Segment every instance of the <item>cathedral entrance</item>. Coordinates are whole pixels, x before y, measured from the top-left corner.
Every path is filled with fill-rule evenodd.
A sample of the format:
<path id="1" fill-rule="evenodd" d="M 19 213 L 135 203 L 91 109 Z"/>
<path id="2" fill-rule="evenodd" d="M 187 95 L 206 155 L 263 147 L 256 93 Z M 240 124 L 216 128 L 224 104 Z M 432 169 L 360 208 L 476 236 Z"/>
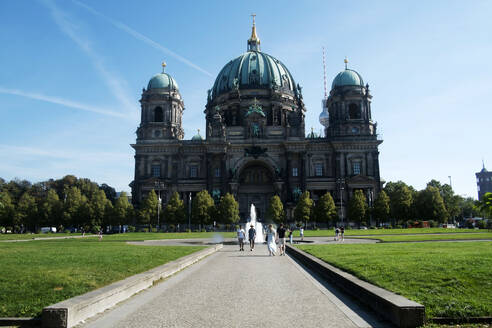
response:
<path id="1" fill-rule="evenodd" d="M 240 215 L 243 222 L 248 220 L 249 216 L 250 205 L 253 203 L 256 208 L 256 213 L 258 221 L 265 222 L 267 210 L 270 198 L 274 195 L 273 178 L 271 171 L 261 162 L 255 162 L 251 163 L 248 163 L 246 167 L 242 169 L 239 178 L 238 198 Z"/>

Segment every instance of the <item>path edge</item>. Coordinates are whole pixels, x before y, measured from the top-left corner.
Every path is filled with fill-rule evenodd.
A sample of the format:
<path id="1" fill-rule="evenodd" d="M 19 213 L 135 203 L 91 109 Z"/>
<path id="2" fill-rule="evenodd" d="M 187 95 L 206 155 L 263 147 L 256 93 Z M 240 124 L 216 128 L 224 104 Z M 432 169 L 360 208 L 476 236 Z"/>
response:
<path id="1" fill-rule="evenodd" d="M 425 320 L 425 307 L 400 295 L 394 293 L 361 280 L 352 275 L 333 266 L 293 246 L 286 245 L 288 254 L 300 262 L 319 275 L 361 302 L 394 324 L 398 327 L 407 328 L 419 327 L 423 325 Z"/>
<path id="2" fill-rule="evenodd" d="M 129 298 L 135 294 L 151 286 L 155 283 L 176 273 L 221 249 L 223 245 L 217 244 L 154 268 L 142 273 L 134 275 L 106 286 L 46 307 L 42 311 L 41 319 L 42 323 L 42 327 L 51 328 L 70 328 L 95 315 Z"/>

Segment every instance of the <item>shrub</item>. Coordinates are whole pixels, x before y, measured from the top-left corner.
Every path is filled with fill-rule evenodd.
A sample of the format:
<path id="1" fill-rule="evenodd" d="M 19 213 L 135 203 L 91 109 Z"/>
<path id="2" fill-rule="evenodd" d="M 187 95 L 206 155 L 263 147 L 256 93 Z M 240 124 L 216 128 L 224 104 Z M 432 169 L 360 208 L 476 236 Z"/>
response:
<path id="1" fill-rule="evenodd" d="M 71 233 L 71 231 L 67 229 L 66 230 L 65 228 L 64 233 Z M 51 233 L 51 231 L 47 232 L 50 233 Z"/>
<path id="2" fill-rule="evenodd" d="M 174 232 L 176 229 L 175 225 L 173 224 L 172 224 L 168 226 L 168 231 Z"/>
<path id="3" fill-rule="evenodd" d="M 6 230 L 5 227 L 1 226 L 0 227 L 0 233 L 5 233 Z"/>
<path id="4" fill-rule="evenodd" d="M 430 227 L 434 227 L 433 228 L 438 226 L 438 225 L 437 221 L 433 220 L 429 220 L 428 222 Z"/>
<path id="5" fill-rule="evenodd" d="M 486 227 L 486 222 L 483 220 L 479 221 L 478 221 L 476 225 L 479 229 L 485 229 Z"/>
<path id="6" fill-rule="evenodd" d="M 128 227 L 127 231 L 130 232 L 135 232 L 136 229 L 135 226 L 128 226 Z"/>
<path id="7" fill-rule="evenodd" d="M 395 228 L 398 229 L 402 229 L 402 225 L 396 225 Z"/>
<path id="8" fill-rule="evenodd" d="M 99 231 L 101 230 L 101 227 L 97 225 L 94 225 L 92 228 L 92 232 L 96 234 L 100 232 Z"/>

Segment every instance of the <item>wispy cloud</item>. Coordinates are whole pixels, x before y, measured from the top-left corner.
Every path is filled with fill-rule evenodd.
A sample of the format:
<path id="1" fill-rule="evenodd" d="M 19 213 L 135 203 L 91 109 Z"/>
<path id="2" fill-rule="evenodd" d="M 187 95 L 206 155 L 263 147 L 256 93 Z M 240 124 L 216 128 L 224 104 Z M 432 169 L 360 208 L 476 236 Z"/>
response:
<path id="1" fill-rule="evenodd" d="M 118 100 L 124 108 L 130 112 L 135 112 L 137 108 L 133 99 L 129 97 L 124 87 L 123 79 L 107 69 L 102 58 L 92 47 L 90 40 L 81 35 L 78 31 L 78 27 L 73 23 L 74 21 L 67 13 L 63 11 L 51 0 L 42 0 L 41 2 L 49 9 L 54 20 L 61 30 L 64 33 L 80 47 L 92 61 L 93 64 L 101 75 L 108 86 L 112 93 Z"/>
<path id="2" fill-rule="evenodd" d="M 102 18 L 106 20 L 119 29 L 129 34 L 135 38 L 146 43 L 152 47 L 164 53 L 173 57 L 187 65 L 201 72 L 210 77 L 215 77 L 211 73 L 200 67 L 189 60 L 165 47 L 155 41 L 133 29 L 127 25 L 121 22 L 111 18 L 107 16 L 87 5 L 81 2 L 76 0 L 71 0 L 76 4 L 92 13 L 93 14 Z"/>
<path id="3" fill-rule="evenodd" d="M 102 151 L 100 152 L 88 152 L 68 150 L 66 149 L 62 150 L 57 148 L 44 149 L 39 147 L 30 147 L 0 144 L 0 151 L 5 154 L 9 154 L 11 156 L 22 156 L 22 158 L 32 157 L 30 158 L 41 157 L 63 160 L 75 160 L 80 161 L 80 160 L 96 162 L 107 162 L 108 160 L 115 161 L 128 160 L 132 158 L 131 153 L 122 153 Z"/>
<path id="4" fill-rule="evenodd" d="M 39 100 L 81 110 L 92 112 L 105 115 L 122 118 L 130 120 L 133 120 L 134 118 L 127 114 L 112 111 L 108 109 L 98 107 L 84 104 L 78 102 L 65 99 L 57 97 L 44 95 L 39 93 L 35 93 L 23 91 L 22 90 L 5 88 L 0 86 L 0 93 L 14 95 L 32 99 Z"/>
<path id="5" fill-rule="evenodd" d="M 130 152 L 84 151 L 69 149 L 60 149 L 59 145 L 53 145 L 52 147 L 42 146 L 20 146 L 0 144 L 0 152 L 6 156 L 9 160 L 0 162 L 0 167 L 1 177 L 8 180 L 17 177 L 35 182 L 45 180 L 52 178 L 59 178 L 70 173 L 80 177 L 88 178 L 99 183 L 107 182 L 118 190 L 128 190 L 128 184 L 132 177 L 132 173 L 133 158 Z"/>

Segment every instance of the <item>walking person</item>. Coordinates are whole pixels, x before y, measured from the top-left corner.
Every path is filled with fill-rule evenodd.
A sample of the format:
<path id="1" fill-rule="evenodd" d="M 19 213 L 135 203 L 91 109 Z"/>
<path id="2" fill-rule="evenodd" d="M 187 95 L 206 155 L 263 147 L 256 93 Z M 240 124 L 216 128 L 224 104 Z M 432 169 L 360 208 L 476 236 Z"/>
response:
<path id="1" fill-rule="evenodd" d="M 289 239 L 291 246 L 293 243 L 293 230 L 291 229 L 289 229 Z"/>
<path id="2" fill-rule="evenodd" d="M 339 227 L 336 227 L 335 230 L 335 236 L 334 240 L 337 241 L 338 241 L 339 237 L 340 230 Z"/>
<path id="3" fill-rule="evenodd" d="M 277 236 L 276 232 L 273 227 L 271 223 L 268 227 L 267 232 L 267 244 L 270 257 L 271 256 L 275 256 L 276 250 L 277 252 L 276 241 Z"/>
<path id="4" fill-rule="evenodd" d="M 255 246 L 256 230 L 255 230 L 253 225 L 251 223 L 249 231 L 248 232 L 250 247 L 250 251 L 253 251 Z"/>
<path id="5" fill-rule="evenodd" d="M 345 230 L 343 226 L 340 228 L 340 230 L 341 240 L 344 241 L 344 230 Z"/>
<path id="6" fill-rule="evenodd" d="M 300 228 L 300 233 L 301 241 L 303 241 L 304 234 L 304 230 L 302 226 Z"/>
<path id="7" fill-rule="evenodd" d="M 286 230 L 283 225 L 281 223 L 277 231 L 279 242 L 279 250 L 280 256 L 285 256 L 285 244 L 286 240 L 285 236 Z"/>
<path id="8" fill-rule="evenodd" d="M 243 251 L 244 251 L 244 245 L 245 233 L 244 229 L 240 228 L 242 227 L 240 225 L 237 231 L 237 236 L 240 249 L 238 250 Z"/>

